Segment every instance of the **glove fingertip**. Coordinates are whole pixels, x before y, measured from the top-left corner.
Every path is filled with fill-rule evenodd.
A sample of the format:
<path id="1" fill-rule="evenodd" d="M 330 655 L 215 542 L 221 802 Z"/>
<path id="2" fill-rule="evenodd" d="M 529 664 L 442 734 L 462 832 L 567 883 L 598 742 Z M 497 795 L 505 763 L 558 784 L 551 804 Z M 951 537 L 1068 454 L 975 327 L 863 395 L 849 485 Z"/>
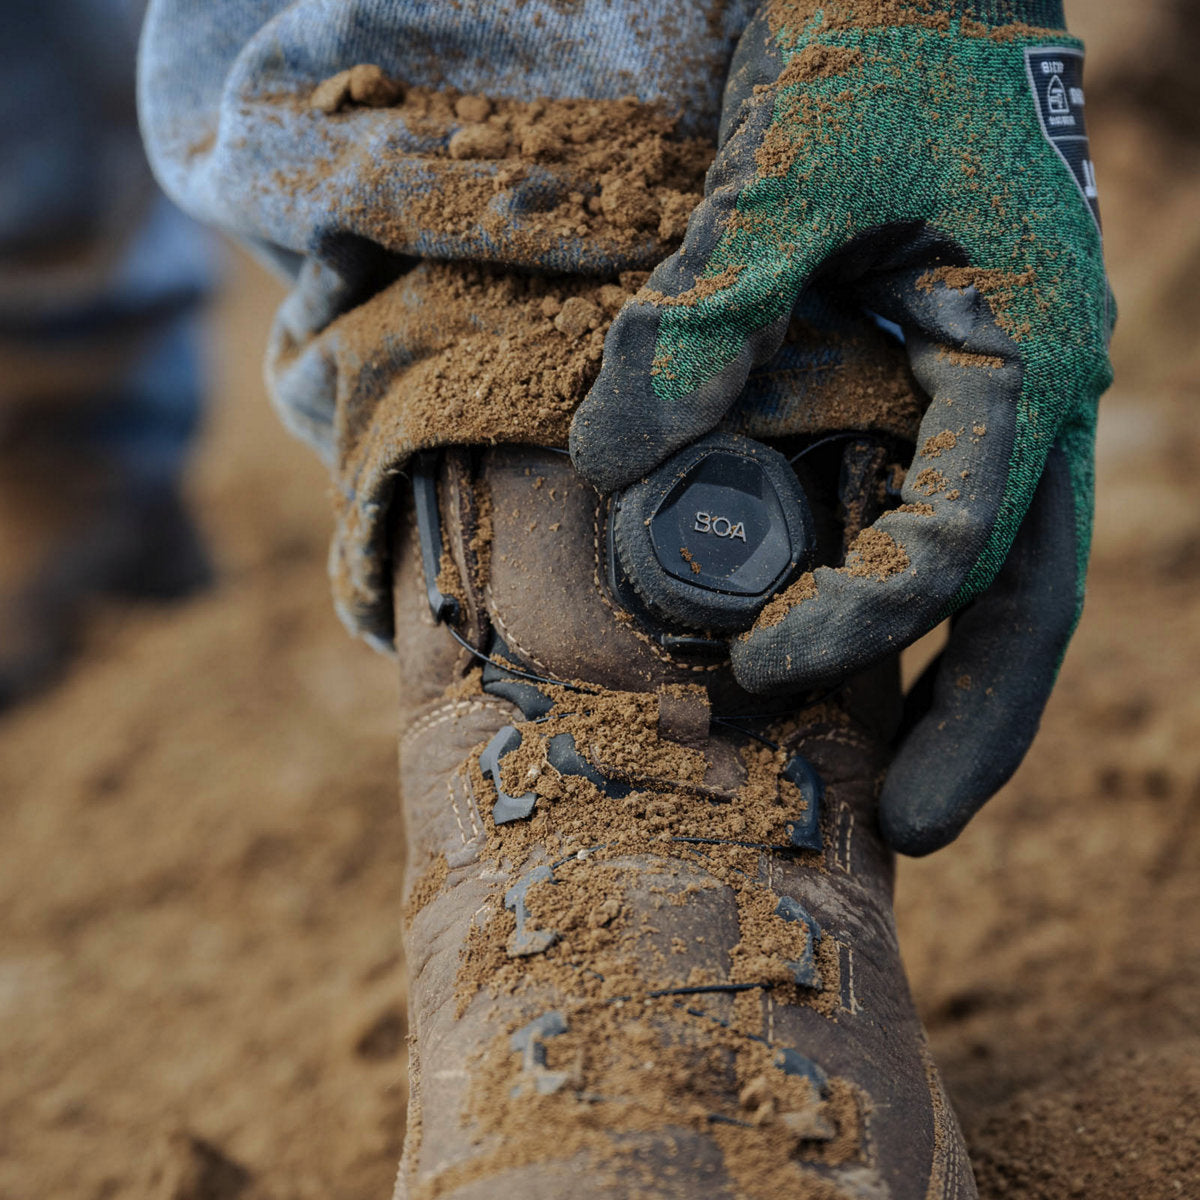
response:
<path id="1" fill-rule="evenodd" d="M 636 472 L 631 474 L 628 469 L 628 460 L 608 452 L 609 440 L 602 429 L 597 428 L 581 408 L 576 413 L 569 430 L 568 449 L 575 469 L 602 495 L 606 495 L 628 484 L 638 477 Z"/>
<path id="2" fill-rule="evenodd" d="M 925 857 L 954 841 L 989 797 L 963 788 L 964 781 L 951 778 L 927 762 L 913 764 L 902 751 L 886 778 L 879 802 L 879 825 L 885 840 L 892 849 L 909 857 Z"/>
<path id="3" fill-rule="evenodd" d="M 756 625 L 733 639 L 730 644 L 730 663 L 736 682 L 745 690 L 753 694 L 764 694 L 786 687 L 793 686 L 791 677 L 792 657 L 784 648 L 785 634 L 781 637 L 777 627 L 762 628 Z"/>

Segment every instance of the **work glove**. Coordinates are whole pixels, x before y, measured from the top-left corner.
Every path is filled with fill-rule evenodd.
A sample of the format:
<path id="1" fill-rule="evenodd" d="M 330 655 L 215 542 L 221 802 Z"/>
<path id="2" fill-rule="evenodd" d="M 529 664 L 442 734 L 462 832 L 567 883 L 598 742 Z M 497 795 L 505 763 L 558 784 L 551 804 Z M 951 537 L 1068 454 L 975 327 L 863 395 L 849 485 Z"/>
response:
<path id="1" fill-rule="evenodd" d="M 741 392 L 749 371 L 775 354 L 800 295 L 815 284 L 901 327 L 914 377 L 929 398 L 900 505 L 861 534 L 841 567 L 822 567 L 793 584 L 732 647 L 732 666 L 741 684 L 755 693 L 827 687 L 904 647 L 951 615 L 950 642 L 930 676 L 914 689 L 909 720 L 881 796 L 880 820 L 890 844 L 907 853 L 924 854 L 950 841 L 1018 766 L 1034 735 L 1081 607 L 1092 511 L 1094 426 L 1098 398 L 1112 380 L 1107 349 L 1114 314 L 1104 270 L 1094 182 L 1083 119 L 1082 46 L 1063 32 L 1061 3 L 976 0 L 942 11 L 938 3 L 773 0 L 759 12 L 740 41 L 726 88 L 719 151 L 681 249 L 662 263 L 610 327 L 599 377 L 573 420 L 571 448 L 576 468 L 603 493 L 621 488 L 720 423 Z"/>

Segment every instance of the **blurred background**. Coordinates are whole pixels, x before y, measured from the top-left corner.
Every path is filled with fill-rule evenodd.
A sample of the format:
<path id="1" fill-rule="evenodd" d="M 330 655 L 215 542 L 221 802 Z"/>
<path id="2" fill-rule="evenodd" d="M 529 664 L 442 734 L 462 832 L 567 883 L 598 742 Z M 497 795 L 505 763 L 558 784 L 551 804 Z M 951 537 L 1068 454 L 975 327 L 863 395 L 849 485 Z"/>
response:
<path id="1" fill-rule="evenodd" d="M 389 1195 L 405 1125 L 404 973 L 400 935 L 402 836 L 395 796 L 396 667 L 348 640 L 332 613 L 323 564 L 331 525 L 325 472 L 274 420 L 258 368 L 279 286 L 238 252 L 227 250 L 223 285 L 210 317 L 208 347 L 214 401 L 187 489 L 218 563 L 218 587 L 172 607 L 98 607 L 89 621 L 81 662 L 60 685 L 0 719 L 0 1197 L 173 1200 L 378 1200 Z M 897 910 L 913 989 L 967 1134 L 984 1198 L 1200 1197 L 1200 412 L 1200 7 L 1190 1 L 1067 0 L 1070 24 L 1088 43 L 1088 107 L 1111 273 L 1121 312 L 1114 348 L 1117 382 L 1102 405 L 1098 457 L 1098 516 L 1088 606 L 1037 743 L 1020 773 L 951 850 L 901 867 Z"/>

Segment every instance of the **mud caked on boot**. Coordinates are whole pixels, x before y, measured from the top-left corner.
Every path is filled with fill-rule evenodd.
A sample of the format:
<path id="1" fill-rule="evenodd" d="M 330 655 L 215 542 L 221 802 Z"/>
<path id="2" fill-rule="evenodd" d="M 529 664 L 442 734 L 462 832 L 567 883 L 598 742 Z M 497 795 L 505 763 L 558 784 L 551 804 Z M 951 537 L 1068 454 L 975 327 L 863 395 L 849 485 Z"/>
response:
<path id="1" fill-rule="evenodd" d="M 674 627 L 626 585 L 609 509 L 558 451 L 511 447 L 450 453 L 416 468 L 413 510 L 404 514 L 394 551 L 397 642 L 412 706 L 401 746 L 401 789 L 407 825 L 411 1051 L 409 1130 L 396 1196 L 410 1200 L 509 1196 L 540 1200 L 642 1197 L 864 1200 L 975 1196 L 964 1145 L 908 993 L 892 916 L 893 859 L 879 837 L 874 808 L 898 692 L 895 663 L 826 695 L 763 700 L 736 687 L 719 639 Z M 833 561 L 888 491 L 873 487 L 870 504 L 856 504 L 866 462 L 882 480 L 890 459 L 885 446 L 840 438 L 796 462 L 812 501 L 812 552 Z M 433 630 L 438 611 L 456 636 Z"/>

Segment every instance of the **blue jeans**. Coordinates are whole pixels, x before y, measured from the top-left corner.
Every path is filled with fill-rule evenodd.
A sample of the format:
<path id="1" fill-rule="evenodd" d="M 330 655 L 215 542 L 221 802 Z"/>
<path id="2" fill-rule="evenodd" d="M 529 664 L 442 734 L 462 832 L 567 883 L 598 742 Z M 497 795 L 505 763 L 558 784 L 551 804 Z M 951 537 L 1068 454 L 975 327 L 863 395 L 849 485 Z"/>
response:
<path id="1" fill-rule="evenodd" d="M 449 376 L 478 371 L 492 344 L 535 336 L 542 290 L 552 308 L 582 280 L 638 285 L 631 272 L 648 271 L 674 248 L 680 232 L 647 231 L 619 243 L 546 216 L 599 198 L 602 183 L 575 164 L 512 147 L 494 157 L 451 144 L 471 118 L 445 103 L 439 124 L 407 101 L 426 92 L 510 102 L 586 99 L 618 123 L 630 117 L 622 96 L 670 113 L 672 145 L 698 138 L 715 148 L 724 83 L 736 42 L 757 8 L 757 0 L 459 0 L 150 0 L 140 63 L 139 104 L 150 160 L 163 188 L 191 215 L 238 235 L 292 280 L 268 349 L 267 374 L 275 403 L 289 427 L 312 444 L 334 472 L 337 523 L 331 569 L 338 612 L 350 628 L 385 649 L 392 639 L 387 521 L 397 478 L 414 448 L 456 441 L 536 440 L 539 381 L 530 381 L 527 423 L 464 378 L 448 380 L 476 406 L 467 419 L 436 400 Z M 850 341 L 794 341 L 753 378 L 734 420 L 745 431 L 763 435 L 811 430 L 819 385 L 855 351 Z M 356 64 L 371 64 L 407 91 L 390 105 L 313 108 L 314 87 Z M 524 280 L 511 314 L 438 310 L 459 283 L 466 294 L 508 272 Z M 845 329 L 845 317 L 809 300 L 808 326 Z M 453 342 L 475 338 L 481 358 L 453 357 Z M 466 217 L 444 220 L 453 200 Z"/>
<path id="2" fill-rule="evenodd" d="M 123 0 L 61 0 L 52 6 L 32 0 L 7 0 L 0 49 L 0 307 L 0 409 L 50 423 L 84 453 L 106 456 L 130 478 L 162 483 L 175 478 L 199 414 L 201 396 L 195 313 L 211 279 L 209 238 L 159 193 L 146 163 L 136 123 L 135 91 L 137 11 Z"/>

